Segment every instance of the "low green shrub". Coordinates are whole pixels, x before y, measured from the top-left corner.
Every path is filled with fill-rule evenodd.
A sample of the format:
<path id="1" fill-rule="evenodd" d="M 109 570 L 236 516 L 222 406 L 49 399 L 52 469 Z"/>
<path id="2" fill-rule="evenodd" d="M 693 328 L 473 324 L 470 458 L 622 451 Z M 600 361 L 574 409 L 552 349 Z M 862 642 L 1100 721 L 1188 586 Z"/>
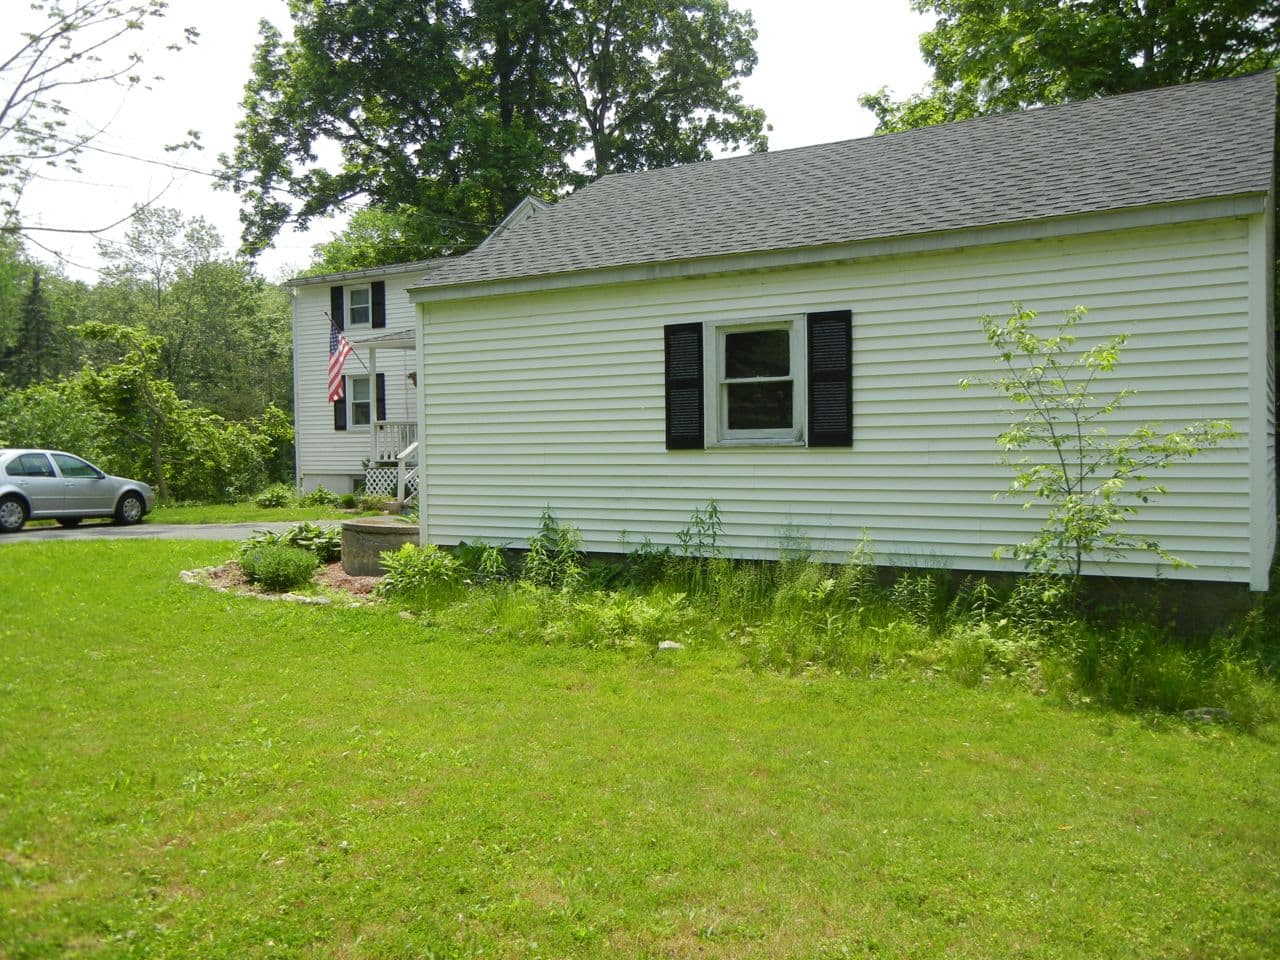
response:
<path id="1" fill-rule="evenodd" d="M 463 585 L 465 572 L 460 562 L 448 552 L 430 543 L 420 547 L 406 543 L 399 550 L 383 552 L 380 557 L 385 574 L 374 590 L 377 595 L 385 597 L 403 597 L 426 592 L 443 592 L 447 595 Z"/>
<path id="2" fill-rule="evenodd" d="M 622 583 L 632 587 L 649 587 L 661 581 L 670 563 L 672 555 L 668 547 L 656 548 L 649 537 L 644 537 L 639 546 L 627 554 L 622 564 L 619 576 Z"/>
<path id="3" fill-rule="evenodd" d="M 313 554 L 300 548 L 279 544 L 265 544 L 247 549 L 240 558 L 240 566 L 249 581 L 271 592 L 282 592 L 294 589 L 310 582 L 319 564 Z"/>
<path id="4" fill-rule="evenodd" d="M 479 585 L 505 581 L 510 576 L 506 556 L 502 548 L 481 542 L 470 543 L 463 541 L 452 552 L 464 571 L 468 582 Z"/>
<path id="5" fill-rule="evenodd" d="M 295 495 L 292 488 L 284 484 L 272 484 L 253 498 L 254 505 L 264 508 L 280 508 L 291 506 L 295 501 Z"/>
<path id="6" fill-rule="evenodd" d="M 248 550 L 259 546 L 278 545 L 297 547 L 312 553 L 320 564 L 328 564 L 341 558 L 342 539 L 341 532 L 338 528 L 324 527 L 319 524 L 305 521 L 295 524 L 283 531 L 275 532 L 264 530 L 255 531 L 253 535 L 245 540 L 241 549 Z"/>
<path id="7" fill-rule="evenodd" d="M 305 494 L 300 497 L 298 502 L 304 506 L 331 506 L 336 505 L 339 501 L 338 495 L 328 490 L 324 486 L 319 486 L 314 490 Z"/>
<path id="8" fill-rule="evenodd" d="M 655 650 L 662 641 L 688 642 L 692 629 L 689 623 L 690 611 L 684 594 L 636 596 L 624 593 L 596 591 L 581 595 L 570 602 L 564 616 L 550 620 L 543 628 L 543 634 L 550 641 L 564 641 L 574 645 L 600 649 L 627 649 L 639 647 Z"/>
<path id="9" fill-rule="evenodd" d="M 338 506 L 344 509 L 354 509 L 358 506 L 359 498 L 353 493 L 348 492 L 343 494 L 338 497 Z"/>

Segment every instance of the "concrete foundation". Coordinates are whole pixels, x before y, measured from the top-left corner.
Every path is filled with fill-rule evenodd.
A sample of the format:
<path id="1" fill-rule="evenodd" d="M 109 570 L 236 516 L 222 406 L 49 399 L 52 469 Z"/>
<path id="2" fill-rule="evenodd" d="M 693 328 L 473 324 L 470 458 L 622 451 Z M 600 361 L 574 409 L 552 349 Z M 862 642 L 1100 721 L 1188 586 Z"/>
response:
<path id="1" fill-rule="evenodd" d="M 394 517 L 372 517 L 342 522 L 342 565 L 345 573 L 355 576 L 372 576 L 384 573 L 379 557 L 382 552 L 397 550 L 407 542 L 419 546 L 419 529 L 416 524 L 408 523 Z"/>

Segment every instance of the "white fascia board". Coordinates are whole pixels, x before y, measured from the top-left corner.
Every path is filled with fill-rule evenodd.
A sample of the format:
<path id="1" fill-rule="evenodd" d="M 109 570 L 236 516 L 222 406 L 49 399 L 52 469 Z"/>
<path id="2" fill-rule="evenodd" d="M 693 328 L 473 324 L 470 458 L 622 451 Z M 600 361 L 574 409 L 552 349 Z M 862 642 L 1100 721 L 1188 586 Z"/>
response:
<path id="1" fill-rule="evenodd" d="M 548 274 L 502 280 L 474 281 L 450 285 L 410 286 L 405 289 L 413 303 L 442 302 L 627 283 L 784 268 L 1042 239 L 1261 214 L 1267 203 L 1266 194 L 1249 195 L 1038 220 L 995 226 L 804 248 L 644 264 L 587 271 Z"/>
<path id="2" fill-rule="evenodd" d="M 284 285 L 295 288 L 318 285 L 333 285 L 358 280 L 385 278 L 405 274 L 420 274 L 440 264 L 444 258 L 393 264 L 371 268 L 317 275 L 296 277 L 286 280 Z"/>
<path id="3" fill-rule="evenodd" d="M 299 351 L 298 292 L 290 289 L 291 321 L 291 353 L 292 401 L 291 406 L 295 467 L 295 481 L 294 486 L 295 494 L 301 492 L 302 474 L 302 462 L 299 454 L 298 431 L 300 398 L 299 381 L 299 365 L 296 361 Z"/>
<path id="4" fill-rule="evenodd" d="M 1249 229 L 1249 339 L 1250 345 L 1249 368 L 1250 532 L 1250 587 L 1256 591 L 1266 591 L 1276 543 L 1276 471 L 1273 420 L 1275 398 L 1274 285 L 1275 251 L 1274 247 L 1275 203 L 1271 194 L 1262 215 L 1252 219 Z"/>

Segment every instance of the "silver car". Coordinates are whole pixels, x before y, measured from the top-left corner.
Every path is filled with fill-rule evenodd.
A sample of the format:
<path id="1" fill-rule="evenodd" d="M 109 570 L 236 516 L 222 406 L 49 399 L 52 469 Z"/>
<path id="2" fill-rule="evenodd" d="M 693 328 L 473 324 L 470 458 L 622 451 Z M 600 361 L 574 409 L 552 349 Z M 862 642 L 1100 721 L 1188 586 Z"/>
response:
<path id="1" fill-rule="evenodd" d="M 139 481 L 108 475 L 83 459 L 61 451 L 0 448 L 0 533 L 20 531 L 28 519 L 52 518 L 65 527 L 72 527 L 89 517 L 113 517 L 121 524 L 137 524 L 155 505 L 155 495 L 151 487 Z"/>

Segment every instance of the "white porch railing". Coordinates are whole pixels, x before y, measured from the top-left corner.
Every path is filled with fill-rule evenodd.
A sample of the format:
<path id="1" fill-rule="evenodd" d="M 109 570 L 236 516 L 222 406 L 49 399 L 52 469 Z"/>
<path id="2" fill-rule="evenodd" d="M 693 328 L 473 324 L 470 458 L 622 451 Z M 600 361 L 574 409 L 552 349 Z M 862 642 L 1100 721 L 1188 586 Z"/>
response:
<path id="1" fill-rule="evenodd" d="M 374 423 L 372 434 L 372 449 L 370 455 L 370 465 L 393 463 L 398 460 L 401 452 L 411 445 L 416 444 L 416 423 L 412 421 L 379 421 Z"/>
<path id="2" fill-rule="evenodd" d="M 418 491 L 418 468 L 417 453 L 418 445 L 415 441 L 399 453 L 397 460 L 397 500 L 402 504 L 410 502 L 416 495 Z"/>

